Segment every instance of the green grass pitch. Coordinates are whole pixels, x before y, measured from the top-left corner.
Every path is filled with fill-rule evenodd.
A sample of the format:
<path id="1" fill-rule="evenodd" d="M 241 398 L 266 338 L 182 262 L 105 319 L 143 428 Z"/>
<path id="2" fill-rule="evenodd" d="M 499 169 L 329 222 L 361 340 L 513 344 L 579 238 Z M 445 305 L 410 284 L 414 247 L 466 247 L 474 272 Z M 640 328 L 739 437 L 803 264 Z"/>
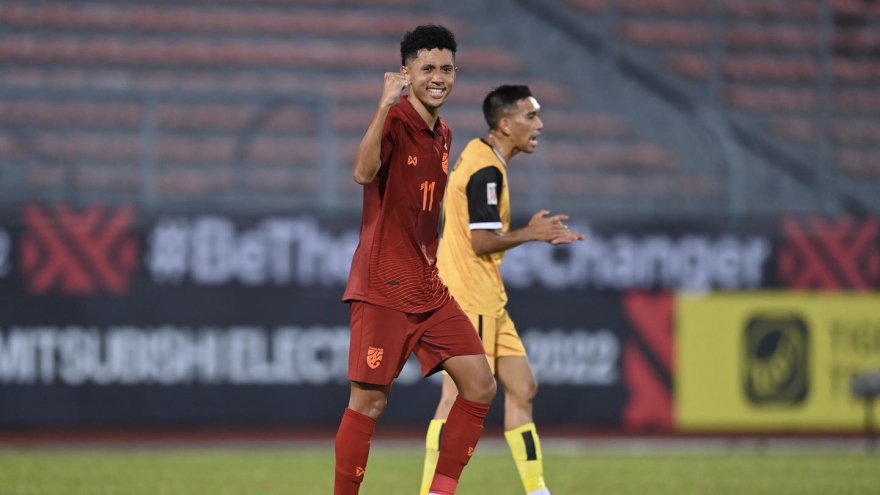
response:
<path id="1" fill-rule="evenodd" d="M 179 449 L 147 450 L 5 451 L 0 454 L 0 495 L 332 495 L 333 452 L 328 449 L 303 450 L 258 448 L 251 451 Z M 545 459 L 545 474 L 554 495 L 880 495 L 880 454 L 839 453 L 688 453 L 636 455 L 592 452 L 584 454 L 548 454 Z M 423 451 L 417 449 L 375 448 L 373 452 L 361 495 L 417 495 Z M 478 452 L 463 475 L 458 495 L 519 495 L 523 492 L 512 461 L 502 449 Z"/>

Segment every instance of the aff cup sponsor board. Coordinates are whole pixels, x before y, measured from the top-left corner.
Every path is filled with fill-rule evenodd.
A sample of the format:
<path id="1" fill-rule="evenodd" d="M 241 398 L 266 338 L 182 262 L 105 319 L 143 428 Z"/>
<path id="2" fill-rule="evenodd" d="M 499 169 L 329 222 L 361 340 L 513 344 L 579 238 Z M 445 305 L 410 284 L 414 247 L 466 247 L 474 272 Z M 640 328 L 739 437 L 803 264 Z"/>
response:
<path id="1" fill-rule="evenodd" d="M 343 287 L 358 239 L 358 218 L 308 214 L 258 215 L 187 213 L 144 215 L 129 207 L 84 207 L 26 205 L 21 211 L 7 212 L 0 227 L 0 288 L 40 296 L 127 296 L 136 286 L 220 288 L 230 286 L 253 288 L 314 287 Z M 588 240 L 560 248 L 532 242 L 510 251 L 503 269 L 508 288 L 559 291 L 705 290 L 740 291 L 774 288 L 871 291 L 880 287 L 880 219 L 784 217 L 723 222 L 571 223 L 573 229 L 586 234 Z"/>
<path id="2" fill-rule="evenodd" d="M 289 290 L 282 299 L 269 297 L 261 291 L 224 289 L 213 297 L 193 298 L 180 291 L 167 290 L 159 294 L 104 302 L 101 309 L 82 314 L 75 305 L 61 306 L 49 314 L 39 304 L 18 313 L 18 322 L 0 327 L 0 403 L 0 425 L 183 425 L 187 424 L 288 425 L 335 425 L 347 401 L 348 328 L 346 306 L 338 301 L 339 291 Z M 671 429 L 671 317 L 650 323 L 647 313 L 671 316 L 671 296 L 569 293 L 549 298 L 544 291 L 513 291 L 511 311 L 526 344 L 541 390 L 535 413 L 546 424 L 590 427 L 609 426 L 637 429 Z M 386 420 L 419 425 L 431 418 L 439 393 L 439 376 L 424 381 L 415 362 L 411 360 L 395 385 Z M 503 417 L 503 399 L 498 398 L 489 420 L 500 424 Z M 228 311 L 223 305 L 243 303 L 251 311 Z"/>
<path id="3" fill-rule="evenodd" d="M 850 392 L 854 375 L 880 370 L 880 297 L 875 295 L 761 292 L 694 296 L 680 295 L 677 306 L 677 327 L 676 406 L 679 429 L 686 431 L 859 431 L 864 428 L 865 404 Z"/>
<path id="4" fill-rule="evenodd" d="M 0 226 L 0 404 L 0 425 L 183 425 L 187 424 L 286 425 L 335 425 L 348 400 L 348 308 L 340 300 L 357 240 L 357 219 L 340 219 L 309 215 L 138 214 L 133 208 L 30 206 Z M 671 428 L 670 367 L 671 329 L 644 323 L 648 306 L 671 308 L 670 296 L 629 295 L 616 291 L 573 290 L 521 276 L 510 287 L 510 310 L 528 348 L 541 389 L 535 415 L 548 424 L 663 429 Z M 439 394 L 439 377 L 423 380 L 412 360 L 397 380 L 386 420 L 421 425 L 432 416 Z M 503 399 L 499 397 L 489 422 L 503 421 Z M 541 253 L 528 255 L 525 262 L 540 265 L 546 260 Z M 543 273 L 537 265 L 526 273 Z"/>
<path id="5" fill-rule="evenodd" d="M 137 290 L 137 286 L 219 288 L 234 286 L 250 288 L 343 287 L 358 239 L 358 217 L 337 218 L 310 214 L 274 215 L 245 215 L 192 213 L 144 215 L 129 207 L 86 207 L 30 205 L 6 218 L 0 229 L 0 285 L 36 296 L 123 297 Z M 509 251 L 503 274 L 509 289 L 544 289 L 552 291 L 711 290 L 743 290 L 779 286 L 776 228 L 772 222 L 750 222 L 721 228 L 709 221 L 701 223 L 601 224 L 572 223 L 572 229 L 587 234 L 587 241 L 557 248 L 533 242 Z M 820 277 L 796 277 L 800 266 L 819 273 L 809 243 L 800 242 L 786 253 L 785 272 L 794 283 L 831 282 Z M 856 250 L 840 248 L 836 252 L 860 256 L 872 253 L 861 237 Z M 841 283 L 874 283 L 873 279 L 855 278 Z M 867 240 L 876 241 L 864 228 Z M 839 265 L 851 271 L 852 263 Z"/>
<path id="6" fill-rule="evenodd" d="M 6 214 L 0 226 L 0 402 L 16 405 L 0 408 L 1 424 L 335 424 L 347 400 L 347 308 L 340 300 L 358 238 L 358 219 L 309 214 L 142 213 L 131 207 L 31 205 Z M 874 221 L 784 219 L 720 225 L 710 222 L 633 224 L 572 224 L 573 229 L 587 234 L 587 241 L 560 248 L 531 243 L 508 252 L 504 274 L 511 300 L 510 311 L 528 347 L 540 386 L 535 415 L 543 422 L 590 426 L 610 425 L 636 429 L 672 429 L 672 296 L 675 290 L 740 291 L 772 287 L 853 289 L 877 287 L 878 235 Z M 432 416 L 439 390 L 436 380 L 420 380 L 416 367 L 410 365 L 395 388 L 386 418 L 420 424 Z M 489 421 L 499 422 L 504 408 L 494 407 Z"/>

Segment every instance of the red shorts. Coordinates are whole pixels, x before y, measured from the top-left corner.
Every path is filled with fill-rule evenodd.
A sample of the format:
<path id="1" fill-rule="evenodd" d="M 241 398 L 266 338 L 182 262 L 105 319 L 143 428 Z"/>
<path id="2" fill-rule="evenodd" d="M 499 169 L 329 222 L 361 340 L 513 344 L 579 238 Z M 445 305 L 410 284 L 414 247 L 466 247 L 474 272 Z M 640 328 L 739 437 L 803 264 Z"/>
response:
<path id="1" fill-rule="evenodd" d="M 390 385 L 399 374 L 411 353 L 415 354 L 421 365 L 423 375 L 428 376 L 440 370 L 443 362 L 452 357 L 462 355 L 484 355 L 485 351 L 471 321 L 453 298 L 436 310 L 425 313 L 411 314 L 359 301 L 350 302 L 351 320 L 351 332 L 348 380 L 376 385 Z"/>

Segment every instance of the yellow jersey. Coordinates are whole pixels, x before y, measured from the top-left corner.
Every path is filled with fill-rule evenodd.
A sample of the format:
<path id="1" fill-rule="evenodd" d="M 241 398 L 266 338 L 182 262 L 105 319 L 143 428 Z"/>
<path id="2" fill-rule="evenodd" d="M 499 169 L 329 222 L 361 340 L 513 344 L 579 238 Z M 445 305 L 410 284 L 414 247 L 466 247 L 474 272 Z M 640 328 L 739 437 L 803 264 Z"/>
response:
<path id="1" fill-rule="evenodd" d="M 510 208 L 506 164 L 487 141 L 475 138 L 466 147 L 450 173 L 443 205 L 443 215 L 437 262 L 440 276 L 454 297 L 465 311 L 497 317 L 502 315 L 508 299 L 500 273 L 505 251 L 483 256 L 476 256 L 471 242 L 473 230 L 509 231 L 510 225 Z"/>

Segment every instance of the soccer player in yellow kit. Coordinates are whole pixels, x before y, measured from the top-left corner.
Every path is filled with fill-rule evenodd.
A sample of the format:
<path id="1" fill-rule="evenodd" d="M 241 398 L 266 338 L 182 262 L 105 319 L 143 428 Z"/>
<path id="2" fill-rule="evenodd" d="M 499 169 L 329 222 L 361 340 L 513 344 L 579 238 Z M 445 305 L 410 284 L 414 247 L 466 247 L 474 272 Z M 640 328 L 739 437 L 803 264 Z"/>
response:
<path id="1" fill-rule="evenodd" d="M 510 230 L 510 197 L 507 176 L 507 164 L 519 152 L 533 153 L 543 126 L 540 116 L 540 106 L 527 86 L 501 86 L 489 93 L 483 103 L 483 113 L 490 130 L 485 138 L 472 140 L 466 147 L 450 174 L 443 206 L 442 236 L 438 254 L 438 266 L 441 278 L 472 321 L 482 341 L 492 369 L 505 392 L 504 419 L 505 434 L 527 495 L 550 495 L 544 482 L 541 447 L 533 419 L 532 405 L 537 389 L 536 381 L 526 355 L 526 350 L 506 309 L 507 297 L 500 271 L 506 250 L 527 242 L 538 241 L 561 245 L 584 239 L 583 235 L 572 233 L 565 224 L 566 215 L 551 215 L 545 210 L 535 213 L 526 227 Z M 444 374 L 441 399 L 427 434 L 425 462 L 421 494 L 426 495 L 434 473 L 446 418 L 458 393 L 453 381 Z"/>

